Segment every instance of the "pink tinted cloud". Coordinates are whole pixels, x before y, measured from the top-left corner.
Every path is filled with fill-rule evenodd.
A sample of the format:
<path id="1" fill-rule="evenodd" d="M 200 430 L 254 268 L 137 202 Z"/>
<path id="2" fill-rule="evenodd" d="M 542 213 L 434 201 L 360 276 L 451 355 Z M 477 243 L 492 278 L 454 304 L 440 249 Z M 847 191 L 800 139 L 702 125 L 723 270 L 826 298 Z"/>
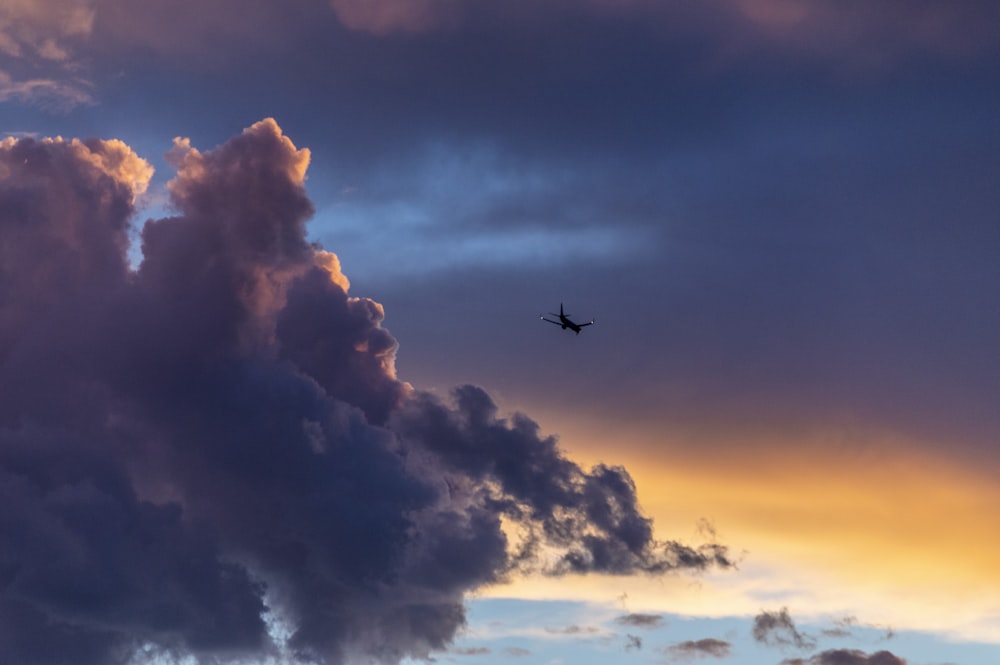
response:
<path id="1" fill-rule="evenodd" d="M 567 15 L 586 14 L 611 20 L 640 20 L 662 29 L 668 35 L 701 34 L 716 44 L 719 55 L 767 51 L 837 60 L 858 67 L 881 67 L 911 53 L 927 52 L 950 57 L 974 56 L 1000 42 L 1000 9 L 990 3 L 947 3 L 928 0 L 873 3 L 860 0 L 820 0 L 806 3 L 795 0 L 709 0 L 696 4 L 655 0 L 604 0 L 476 3 L 460 0 L 328 0 L 338 18 L 346 27 L 379 35 L 422 32 L 453 28 L 469 21 L 485 21 L 517 32 L 529 26 L 559 22 Z"/>
<path id="2" fill-rule="evenodd" d="M 0 299 L 0 347 L 30 323 L 33 314 L 44 308 L 58 306 L 63 299 L 77 297 L 94 289 L 109 288 L 123 278 L 127 268 L 123 258 L 128 244 L 128 226 L 135 198 L 145 190 L 153 173 L 152 167 L 119 140 L 9 139 L 0 141 L 0 177 L 5 187 L 6 218 L 0 228 L 0 281 L 4 297 Z"/>
<path id="3" fill-rule="evenodd" d="M 460 19 L 462 8 L 462 0 L 330 0 L 331 7 L 342 24 L 351 29 L 382 35 L 397 32 L 421 32 L 456 25 Z"/>
<path id="4" fill-rule="evenodd" d="M 95 2 L 91 0 L 6 0 L 0 8 L 0 52 L 12 57 L 37 57 L 53 61 L 65 61 L 70 58 L 69 43 L 89 35 L 92 31 L 95 14 Z"/>

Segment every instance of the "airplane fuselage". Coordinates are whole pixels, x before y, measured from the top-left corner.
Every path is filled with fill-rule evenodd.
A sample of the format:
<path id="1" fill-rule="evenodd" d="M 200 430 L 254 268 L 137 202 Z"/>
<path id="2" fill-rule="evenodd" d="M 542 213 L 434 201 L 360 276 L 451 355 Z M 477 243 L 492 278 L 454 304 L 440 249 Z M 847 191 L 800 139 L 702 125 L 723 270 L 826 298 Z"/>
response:
<path id="1" fill-rule="evenodd" d="M 594 324 L 593 320 L 589 322 L 578 324 L 571 320 L 568 315 L 564 313 L 563 305 L 560 303 L 560 311 L 558 314 L 552 313 L 552 316 L 558 316 L 558 320 L 547 319 L 543 316 L 539 317 L 544 321 L 558 325 L 560 325 L 563 330 L 571 329 L 574 333 L 579 334 L 582 328 Z"/>

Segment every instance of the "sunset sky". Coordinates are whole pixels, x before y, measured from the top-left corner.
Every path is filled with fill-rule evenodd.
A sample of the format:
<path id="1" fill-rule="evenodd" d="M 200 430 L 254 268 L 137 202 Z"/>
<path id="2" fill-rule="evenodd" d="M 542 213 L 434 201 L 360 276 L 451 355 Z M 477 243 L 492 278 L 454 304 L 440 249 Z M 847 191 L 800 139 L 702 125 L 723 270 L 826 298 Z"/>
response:
<path id="1" fill-rule="evenodd" d="M 1000 3 L 987 0 L 0 0 L 0 563 L 0 663 L 16 665 L 370 664 L 559 665 L 702 663 L 725 665 L 995 665 L 1000 662 L 1000 20 Z M 578 336 L 538 320 L 563 305 L 576 321 L 597 320 Z"/>

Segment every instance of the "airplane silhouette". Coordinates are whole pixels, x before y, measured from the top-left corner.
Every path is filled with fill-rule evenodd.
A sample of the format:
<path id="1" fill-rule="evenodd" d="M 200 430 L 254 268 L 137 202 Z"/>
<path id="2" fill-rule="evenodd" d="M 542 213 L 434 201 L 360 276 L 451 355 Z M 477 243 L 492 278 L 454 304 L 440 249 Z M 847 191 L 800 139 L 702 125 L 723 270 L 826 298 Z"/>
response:
<path id="1" fill-rule="evenodd" d="M 580 333 L 582 328 L 586 326 L 592 325 L 596 322 L 594 320 L 584 323 L 577 324 L 570 319 L 568 314 L 564 314 L 563 305 L 564 304 L 560 303 L 560 311 L 558 315 L 554 313 L 550 313 L 551 316 L 558 316 L 559 320 L 558 321 L 546 318 L 542 314 L 541 320 L 557 325 L 560 325 L 563 330 L 569 329 L 578 334 Z"/>

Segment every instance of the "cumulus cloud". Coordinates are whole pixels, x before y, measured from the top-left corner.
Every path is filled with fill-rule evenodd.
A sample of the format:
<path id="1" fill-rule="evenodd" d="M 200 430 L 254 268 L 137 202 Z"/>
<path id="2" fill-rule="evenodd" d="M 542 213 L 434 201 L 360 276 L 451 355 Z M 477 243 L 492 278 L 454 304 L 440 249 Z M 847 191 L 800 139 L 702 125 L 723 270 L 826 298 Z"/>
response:
<path id="1" fill-rule="evenodd" d="M 807 659 L 796 658 L 783 660 L 781 665 L 907 665 L 907 661 L 887 651 L 880 651 L 869 654 L 859 650 L 847 649 L 835 649 L 821 652 Z"/>
<path id="2" fill-rule="evenodd" d="M 672 645 L 664 650 L 673 659 L 683 660 L 708 657 L 719 658 L 727 657 L 731 651 L 731 646 L 729 642 L 712 638 L 707 638 L 694 641 L 690 640 Z"/>
<path id="3" fill-rule="evenodd" d="M 752 631 L 753 638 L 760 643 L 772 646 L 792 646 L 802 649 L 809 649 L 815 647 L 816 643 L 815 639 L 810 636 L 799 631 L 796 626 L 787 609 L 783 607 L 777 612 L 764 611 L 754 617 Z"/>
<path id="4" fill-rule="evenodd" d="M 465 621 L 465 594 L 527 569 L 549 573 L 656 574 L 732 566 L 726 547 L 715 542 L 694 546 L 654 540 L 650 521 L 639 512 L 632 480 L 621 467 L 579 468 L 526 416 L 501 417 L 490 396 L 477 387 L 461 386 L 447 402 L 415 389 L 395 376 L 396 341 L 382 326 L 384 309 L 371 299 L 351 296 L 336 256 L 305 241 L 305 225 L 313 210 L 304 186 L 310 153 L 293 145 L 273 120 L 261 121 L 218 148 L 204 153 L 179 138 L 168 159 L 177 171 L 169 189 L 176 216 L 148 221 L 141 232 L 143 262 L 134 270 L 127 259 L 130 219 L 152 175 L 151 166 L 119 141 L 7 139 L 0 143 L 0 394 L 0 495 L 5 505 L 0 532 L 0 659 L 26 664 L 146 662 L 160 653 L 213 664 L 281 656 L 292 662 L 338 664 L 357 658 L 388 663 L 446 648 Z"/>

